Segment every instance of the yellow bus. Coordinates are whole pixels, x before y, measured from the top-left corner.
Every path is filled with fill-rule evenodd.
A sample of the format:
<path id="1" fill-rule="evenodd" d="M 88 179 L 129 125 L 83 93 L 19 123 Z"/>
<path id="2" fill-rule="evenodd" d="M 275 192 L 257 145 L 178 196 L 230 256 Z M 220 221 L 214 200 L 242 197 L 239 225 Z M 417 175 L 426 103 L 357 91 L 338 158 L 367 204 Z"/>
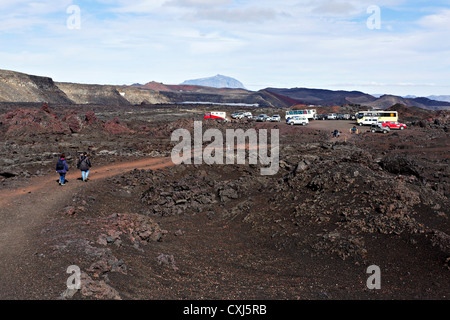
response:
<path id="1" fill-rule="evenodd" d="M 366 118 L 377 118 L 378 122 L 391 121 L 398 121 L 398 113 L 399 112 L 395 111 L 374 110 L 370 111 L 367 111 L 359 112 L 355 115 L 356 117 L 357 123 L 359 124 L 366 121 Z"/>

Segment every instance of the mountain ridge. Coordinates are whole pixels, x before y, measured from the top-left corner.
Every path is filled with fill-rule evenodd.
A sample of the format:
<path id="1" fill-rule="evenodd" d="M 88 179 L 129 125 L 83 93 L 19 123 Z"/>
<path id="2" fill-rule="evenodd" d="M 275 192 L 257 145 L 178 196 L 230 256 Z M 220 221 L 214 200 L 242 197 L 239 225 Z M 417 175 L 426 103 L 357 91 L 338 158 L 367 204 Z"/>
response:
<path id="1" fill-rule="evenodd" d="M 216 88 L 223 88 L 242 89 L 246 89 L 244 85 L 241 82 L 234 78 L 218 74 L 217 75 L 210 77 L 201 78 L 189 80 L 184 81 L 181 85 L 195 85 L 211 87 Z"/>
<path id="2" fill-rule="evenodd" d="M 359 91 L 347 91 L 343 90 L 335 91 L 327 89 L 293 88 L 268 88 L 257 91 L 252 91 L 241 88 L 219 88 L 187 84 L 169 85 L 153 81 L 146 84 L 118 85 L 84 84 L 75 83 L 55 82 L 49 77 L 36 76 L 8 70 L 0 70 L 0 102 L 28 102 L 64 104 L 96 104 L 101 105 L 124 106 L 144 104 L 173 104 L 187 102 L 201 104 L 207 103 L 242 104 L 257 105 L 261 107 L 284 108 L 302 104 L 306 105 L 327 106 L 355 105 L 366 106 L 370 108 L 387 108 L 399 104 L 431 110 L 450 109 L 450 102 L 438 101 L 423 97 L 415 98 L 405 98 L 393 95 L 383 95 L 378 98 L 369 94 Z"/>

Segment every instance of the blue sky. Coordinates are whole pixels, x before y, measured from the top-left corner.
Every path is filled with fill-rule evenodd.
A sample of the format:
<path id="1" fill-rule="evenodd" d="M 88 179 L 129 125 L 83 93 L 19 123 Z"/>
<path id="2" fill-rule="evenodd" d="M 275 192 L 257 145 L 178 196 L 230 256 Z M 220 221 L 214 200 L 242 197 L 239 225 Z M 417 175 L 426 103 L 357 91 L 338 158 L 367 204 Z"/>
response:
<path id="1" fill-rule="evenodd" d="M 450 0 L 427 1 L 379 0 L 281 0 L 277 1 L 257 0 L 24 0 L 10 1 L 0 0 L 0 68 L 51 77 L 56 81 L 107 84 L 128 84 L 154 81 L 177 85 L 185 80 L 223 74 L 239 79 L 248 89 L 257 90 L 268 87 L 294 87 L 325 88 L 335 90 L 358 90 L 374 94 L 384 93 L 402 95 L 450 95 Z M 368 28 L 367 20 L 373 21 L 373 11 L 367 10 L 374 6 L 380 10 L 380 29 Z M 72 6 L 79 8 L 80 14 L 67 10 Z M 75 29 L 67 27 L 78 21 Z"/>

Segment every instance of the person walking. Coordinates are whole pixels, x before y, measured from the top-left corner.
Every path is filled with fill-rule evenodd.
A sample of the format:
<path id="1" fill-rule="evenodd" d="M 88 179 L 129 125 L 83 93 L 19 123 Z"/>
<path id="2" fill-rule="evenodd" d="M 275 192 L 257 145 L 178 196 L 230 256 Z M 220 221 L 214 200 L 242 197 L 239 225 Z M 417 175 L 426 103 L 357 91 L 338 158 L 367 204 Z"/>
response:
<path id="1" fill-rule="evenodd" d="M 83 182 L 87 182 L 89 173 L 89 169 L 91 168 L 91 162 L 86 152 L 84 152 L 80 157 L 77 164 L 77 168 L 81 170 L 82 178 Z"/>
<path id="2" fill-rule="evenodd" d="M 60 158 L 57 163 L 56 168 L 56 172 L 59 173 L 60 177 L 59 180 L 59 184 L 62 186 L 64 186 L 66 181 L 65 176 L 66 174 L 69 170 L 67 163 L 65 159 L 65 155 L 63 154 L 61 154 Z"/>

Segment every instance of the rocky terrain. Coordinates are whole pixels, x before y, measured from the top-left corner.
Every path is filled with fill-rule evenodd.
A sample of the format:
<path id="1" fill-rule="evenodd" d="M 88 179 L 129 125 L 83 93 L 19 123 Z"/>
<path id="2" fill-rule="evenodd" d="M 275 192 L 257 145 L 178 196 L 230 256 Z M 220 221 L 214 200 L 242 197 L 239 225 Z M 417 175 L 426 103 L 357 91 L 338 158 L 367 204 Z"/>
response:
<path id="1" fill-rule="evenodd" d="M 16 72 L 4 70 L 0 70 L 0 102 L 44 102 L 64 104 L 73 103 L 58 86 L 53 81 L 51 78 L 34 76 Z"/>
<path id="2" fill-rule="evenodd" d="M 280 129 L 280 169 L 275 176 L 261 176 L 260 165 L 170 165 L 171 133 L 178 128 L 192 129 L 195 120 L 201 120 L 207 106 L 196 107 L 151 105 L 121 107 L 100 105 L 32 104 L 25 105 L 2 104 L 0 116 L 1 151 L 0 176 L 2 193 L 0 221 L 2 259 L 0 277 L 3 287 L 0 298 L 13 299 L 244 299 L 304 300 L 309 299 L 448 299 L 450 260 L 449 187 L 449 113 L 445 111 L 416 110 L 400 105 L 393 106 L 409 129 L 382 135 L 363 131 L 357 135 L 350 135 L 351 121 L 315 121 L 306 126 L 291 127 L 281 123 L 262 123 L 238 121 L 228 123 L 204 122 L 204 129 Z M 81 183 L 74 165 L 80 151 L 89 151 L 94 165 L 89 183 Z M 66 152 L 71 170 L 67 187 L 58 187 L 53 168 L 60 152 Z M 367 268 L 372 265 L 380 266 L 382 281 L 381 290 L 369 290 L 366 285 Z M 66 290 L 67 267 L 75 265 L 81 269 L 81 290 Z M 331 138 L 330 133 L 335 127 L 342 131 L 341 138 Z M 273 109 L 250 109 L 254 114 L 273 113 Z M 28 286 L 24 273 L 33 275 L 34 282 Z M 230 113 L 233 107 L 222 107 Z"/>

